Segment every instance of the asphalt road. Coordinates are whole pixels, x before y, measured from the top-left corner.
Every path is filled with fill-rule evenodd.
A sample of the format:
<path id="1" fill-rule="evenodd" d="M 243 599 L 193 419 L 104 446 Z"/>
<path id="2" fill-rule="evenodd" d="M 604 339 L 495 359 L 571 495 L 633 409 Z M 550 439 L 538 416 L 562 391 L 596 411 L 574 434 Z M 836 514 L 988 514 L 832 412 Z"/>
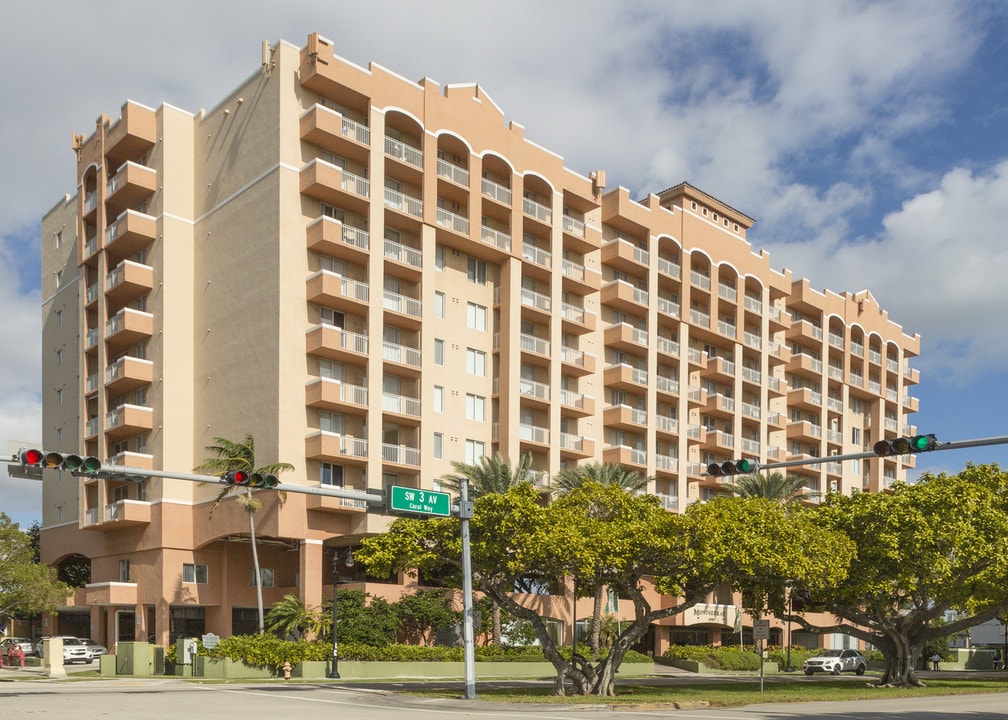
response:
<path id="1" fill-rule="evenodd" d="M 709 708 L 684 709 L 647 707 L 629 708 L 583 706 L 512 705 L 480 700 L 418 698 L 385 689 L 326 683 L 203 684 L 172 679 L 111 678 L 80 681 L 40 679 L 28 680 L 0 676 L 0 718 L 72 717 L 76 720 L 161 720 L 165 718 L 197 717 L 203 720 L 246 720 L 250 717 L 305 720 L 344 718 L 355 720 L 420 720 L 442 718 L 449 720 L 599 720 L 605 718 L 644 720 L 785 720 L 798 717 L 807 720 L 869 719 L 904 720 L 979 720 L 1008 718 L 1008 695 L 998 694 L 872 700 L 840 703 L 812 703 L 757 705 L 733 709 Z"/>

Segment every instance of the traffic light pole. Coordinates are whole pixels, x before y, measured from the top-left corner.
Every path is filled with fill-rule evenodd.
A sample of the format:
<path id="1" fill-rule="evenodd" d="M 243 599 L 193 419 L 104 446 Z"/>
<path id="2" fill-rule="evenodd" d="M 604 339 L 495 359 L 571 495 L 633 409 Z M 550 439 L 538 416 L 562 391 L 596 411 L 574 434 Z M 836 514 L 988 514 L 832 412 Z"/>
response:
<path id="1" fill-rule="evenodd" d="M 848 460 L 880 457 L 874 451 L 865 451 L 865 452 L 833 455 L 811 458 L 802 458 L 794 460 L 760 464 L 760 469 L 771 469 L 805 465 L 809 465 Z M 937 442 L 935 447 L 927 452 L 1006 444 L 1008 444 L 1008 436 L 994 436 L 994 437 L 942 442 Z"/>

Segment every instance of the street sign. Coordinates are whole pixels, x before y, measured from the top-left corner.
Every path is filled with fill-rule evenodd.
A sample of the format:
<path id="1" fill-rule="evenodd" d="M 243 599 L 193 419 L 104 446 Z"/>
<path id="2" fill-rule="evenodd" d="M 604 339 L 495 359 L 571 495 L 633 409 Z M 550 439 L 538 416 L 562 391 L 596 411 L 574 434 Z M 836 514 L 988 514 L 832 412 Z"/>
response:
<path id="1" fill-rule="evenodd" d="M 753 636 L 754 640 L 769 640 L 769 620 L 765 619 L 758 619 L 753 621 Z"/>
<path id="2" fill-rule="evenodd" d="M 390 486 L 389 501 L 389 510 L 395 512 L 413 513 L 446 517 L 450 517 L 451 498 L 449 493 L 398 486 Z"/>

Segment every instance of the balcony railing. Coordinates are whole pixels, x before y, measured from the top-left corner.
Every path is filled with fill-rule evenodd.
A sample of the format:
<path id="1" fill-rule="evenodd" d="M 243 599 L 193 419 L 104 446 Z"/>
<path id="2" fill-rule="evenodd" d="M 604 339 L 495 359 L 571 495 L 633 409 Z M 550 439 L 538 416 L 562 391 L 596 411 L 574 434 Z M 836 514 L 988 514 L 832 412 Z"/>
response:
<path id="1" fill-rule="evenodd" d="M 382 443 L 382 456 L 383 462 L 414 466 L 420 466 L 420 452 L 419 448 L 401 445 Z"/>
<path id="2" fill-rule="evenodd" d="M 548 428 L 538 426 L 529 424 L 519 424 L 519 436 L 520 440 L 530 441 L 541 444 L 548 444 L 550 435 Z"/>
<path id="3" fill-rule="evenodd" d="M 678 318 L 680 314 L 680 304 L 676 301 L 661 297 L 657 297 L 657 307 L 659 312 L 669 316 Z"/>
<path id="4" fill-rule="evenodd" d="M 549 225 L 552 221 L 552 210 L 547 206 L 528 198 L 523 198 L 523 213 L 539 220 Z"/>
<path id="5" fill-rule="evenodd" d="M 525 333 L 520 334 L 520 344 L 521 350 L 536 353 L 542 355 L 549 355 L 550 351 L 550 341 Z"/>
<path id="6" fill-rule="evenodd" d="M 681 266 L 676 262 L 664 258 L 658 257 L 658 272 L 676 279 L 681 279 Z"/>
<path id="7" fill-rule="evenodd" d="M 522 248 L 522 255 L 524 259 L 546 267 L 550 267 L 552 263 L 552 254 L 549 252 L 525 243 Z"/>
<path id="8" fill-rule="evenodd" d="M 386 207 L 404 212 L 412 216 L 420 218 L 423 213 L 423 204 L 422 200 L 407 195 L 392 188 L 386 187 L 384 191 L 384 201 Z"/>
<path id="9" fill-rule="evenodd" d="M 519 380 L 519 390 L 521 395 L 525 396 L 529 396 L 549 402 L 550 392 L 550 386 L 547 384 L 523 378 Z"/>
<path id="10" fill-rule="evenodd" d="M 656 340 L 656 344 L 659 352 L 674 356 L 678 356 L 680 352 L 680 342 L 659 336 Z"/>
<path id="11" fill-rule="evenodd" d="M 385 154 L 394 158 L 400 159 L 409 164 L 422 168 L 423 164 L 423 154 L 422 150 L 406 144 L 389 136 L 385 136 Z"/>
<path id="12" fill-rule="evenodd" d="M 511 245 L 511 237 L 509 233 L 494 229 L 485 225 L 481 225 L 481 238 L 482 242 L 489 244 L 509 252 Z"/>
<path id="13" fill-rule="evenodd" d="M 443 208 L 437 208 L 437 223 L 443 227 L 445 227 L 457 233 L 465 235 L 469 235 L 469 222 L 468 218 Z"/>
<path id="14" fill-rule="evenodd" d="M 418 268 L 422 268 L 422 252 L 414 248 L 405 245 L 399 242 L 385 238 L 384 241 L 384 258 L 392 260 Z"/>
<path id="15" fill-rule="evenodd" d="M 482 177 L 481 190 L 483 195 L 494 199 L 503 204 L 510 205 L 512 200 L 512 193 L 510 188 Z"/>
<path id="16" fill-rule="evenodd" d="M 696 287 L 706 290 L 710 290 L 711 281 L 710 277 L 695 270 L 691 270 L 690 277 L 691 284 Z"/>
<path id="17" fill-rule="evenodd" d="M 417 299 L 387 290 L 384 290 L 383 303 L 384 308 L 391 311 L 409 315 L 417 318 L 421 317 L 421 301 Z"/>
<path id="18" fill-rule="evenodd" d="M 470 174 L 468 170 L 465 168 L 449 162 L 441 158 L 437 158 L 437 176 L 446 178 L 459 185 L 468 186 Z"/>
<path id="19" fill-rule="evenodd" d="M 564 215 L 562 219 L 562 228 L 564 232 L 579 237 L 584 237 L 585 233 L 585 225 L 583 221 L 574 218 L 567 215 Z"/>
<path id="20" fill-rule="evenodd" d="M 406 346 L 388 341 L 383 341 L 383 359 L 392 362 L 408 365 L 419 368 L 421 365 L 421 355 L 419 349 Z"/>
<path id="21" fill-rule="evenodd" d="M 529 306 L 547 312 L 551 312 L 551 299 L 547 296 L 541 293 L 524 288 L 521 289 L 521 301 L 523 305 Z"/>
<path id="22" fill-rule="evenodd" d="M 419 417 L 421 413 L 421 405 L 419 399 L 392 393 L 384 392 L 382 398 L 382 406 L 384 411 L 408 415 L 415 417 Z"/>

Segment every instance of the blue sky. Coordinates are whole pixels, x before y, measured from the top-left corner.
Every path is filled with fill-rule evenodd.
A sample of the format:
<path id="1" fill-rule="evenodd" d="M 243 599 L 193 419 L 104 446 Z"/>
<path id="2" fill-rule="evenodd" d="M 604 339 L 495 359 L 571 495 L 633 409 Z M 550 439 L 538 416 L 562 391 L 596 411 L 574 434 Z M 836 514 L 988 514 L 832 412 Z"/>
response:
<path id="1" fill-rule="evenodd" d="M 8 341 L 0 360 L 0 442 L 41 437 L 39 221 L 43 214 L 75 186 L 71 132 L 91 132 L 101 112 L 115 117 L 126 98 L 151 106 L 167 103 L 192 111 L 209 106 L 258 69 L 261 40 L 286 40 L 300 47 L 313 30 L 333 40 L 338 54 L 364 67 L 372 61 L 414 81 L 427 76 L 442 84 L 477 82 L 531 140 L 563 156 L 568 167 L 582 173 L 604 167 L 610 186 L 624 185 L 636 198 L 687 180 L 758 220 L 749 237 L 754 249 L 767 248 L 773 266 L 809 278 L 815 289 L 871 291 L 893 320 L 922 337 L 917 428 L 947 441 L 1008 435 L 1008 327 L 1002 318 L 1008 303 L 1008 72 L 1008 2 L 717 1 L 683 2 L 518 1 L 490 4 L 458 0 L 352 3 L 329 0 L 278 3 L 248 0 L 240 5 L 214 0 L 155 3 L 14 0 L 5 4 L 0 38 L 9 58 L 0 89 L 7 113 L 0 127 L 0 308 L 4 309 Z M 0 466 L 0 508 L 23 524 L 41 516 L 38 484 L 8 479 Z M 1008 463 L 1008 445 L 919 455 L 918 469 L 957 472 L 967 461 Z"/>

